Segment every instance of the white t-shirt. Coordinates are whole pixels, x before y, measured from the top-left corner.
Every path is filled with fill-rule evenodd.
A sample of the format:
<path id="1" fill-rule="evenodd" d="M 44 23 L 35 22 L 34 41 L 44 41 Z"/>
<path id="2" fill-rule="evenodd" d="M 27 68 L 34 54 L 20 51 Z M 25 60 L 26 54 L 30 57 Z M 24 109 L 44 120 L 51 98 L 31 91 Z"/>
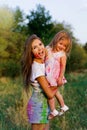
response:
<path id="1" fill-rule="evenodd" d="M 35 90 L 35 91 L 39 92 L 37 91 L 41 91 L 41 89 L 40 85 L 36 79 L 37 78 L 41 76 L 45 76 L 45 64 L 43 63 L 44 64 L 40 63 L 39 63 L 35 61 L 34 61 L 32 65 L 32 71 L 30 79 L 31 81 L 31 86 L 32 84 Z"/>

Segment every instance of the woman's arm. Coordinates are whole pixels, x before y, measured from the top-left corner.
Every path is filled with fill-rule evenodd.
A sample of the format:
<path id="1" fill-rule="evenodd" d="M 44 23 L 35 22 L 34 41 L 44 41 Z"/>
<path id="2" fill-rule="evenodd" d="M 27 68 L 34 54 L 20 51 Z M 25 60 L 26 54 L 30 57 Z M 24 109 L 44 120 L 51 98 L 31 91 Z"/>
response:
<path id="1" fill-rule="evenodd" d="M 56 93 L 58 88 L 56 87 L 51 89 L 51 88 L 48 83 L 45 77 L 46 76 L 41 76 L 37 78 L 37 80 L 41 86 L 43 90 L 47 96 L 49 98 L 53 98 L 55 94 Z"/>

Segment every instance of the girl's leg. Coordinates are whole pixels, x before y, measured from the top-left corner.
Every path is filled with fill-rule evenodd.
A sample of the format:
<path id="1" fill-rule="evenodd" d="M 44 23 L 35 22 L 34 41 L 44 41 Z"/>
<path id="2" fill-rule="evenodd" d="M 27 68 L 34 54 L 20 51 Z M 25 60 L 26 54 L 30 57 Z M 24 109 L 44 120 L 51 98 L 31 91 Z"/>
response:
<path id="1" fill-rule="evenodd" d="M 49 130 L 49 124 L 32 124 L 31 127 L 32 125 L 32 130 Z"/>
<path id="2" fill-rule="evenodd" d="M 48 100 L 48 101 L 50 108 L 51 112 L 48 117 L 48 119 L 52 119 L 59 114 L 58 113 L 58 112 L 55 108 L 55 99 L 53 98 L 51 99 Z"/>
<path id="3" fill-rule="evenodd" d="M 59 112 L 59 116 L 63 115 L 64 113 L 65 112 L 69 110 L 69 107 L 65 105 L 64 100 L 62 96 L 58 90 L 56 94 L 57 95 L 55 95 L 61 107 L 60 109 L 62 110 Z"/>
<path id="4" fill-rule="evenodd" d="M 64 101 L 63 97 L 58 90 L 55 95 L 57 100 L 58 100 L 59 103 L 61 107 L 64 107 Z"/>
<path id="5" fill-rule="evenodd" d="M 50 109 L 52 112 L 55 108 L 55 99 L 53 98 L 49 99 L 48 98 L 48 103 L 50 107 Z"/>

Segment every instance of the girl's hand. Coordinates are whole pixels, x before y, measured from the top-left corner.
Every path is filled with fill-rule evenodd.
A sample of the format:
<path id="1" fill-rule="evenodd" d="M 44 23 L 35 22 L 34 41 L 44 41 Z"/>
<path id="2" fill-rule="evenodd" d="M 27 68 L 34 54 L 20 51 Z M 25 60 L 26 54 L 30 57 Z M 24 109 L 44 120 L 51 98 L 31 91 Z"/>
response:
<path id="1" fill-rule="evenodd" d="M 62 86 L 63 84 L 62 79 L 63 78 L 59 77 L 57 82 L 58 84 L 58 86 Z"/>

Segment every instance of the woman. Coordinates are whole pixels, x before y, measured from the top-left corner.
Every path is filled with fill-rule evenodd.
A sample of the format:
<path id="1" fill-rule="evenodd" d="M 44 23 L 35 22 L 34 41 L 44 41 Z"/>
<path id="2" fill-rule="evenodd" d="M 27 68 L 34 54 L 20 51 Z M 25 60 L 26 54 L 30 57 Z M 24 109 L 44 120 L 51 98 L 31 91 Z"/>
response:
<path id="1" fill-rule="evenodd" d="M 47 98 L 53 98 L 57 90 L 57 87 L 51 89 L 51 88 L 48 83 L 45 77 L 45 66 L 44 62 L 45 54 L 45 49 L 44 45 L 41 40 L 40 38 L 35 35 L 31 35 L 27 40 L 25 43 L 24 52 L 23 51 L 22 62 L 22 69 L 24 81 L 26 90 L 30 87 L 30 83 L 32 85 L 33 91 L 32 95 L 28 103 L 28 105 L 27 109 L 29 121 L 31 124 L 32 130 L 49 130 L 49 120 L 48 122 L 49 107 L 47 102 Z"/>

